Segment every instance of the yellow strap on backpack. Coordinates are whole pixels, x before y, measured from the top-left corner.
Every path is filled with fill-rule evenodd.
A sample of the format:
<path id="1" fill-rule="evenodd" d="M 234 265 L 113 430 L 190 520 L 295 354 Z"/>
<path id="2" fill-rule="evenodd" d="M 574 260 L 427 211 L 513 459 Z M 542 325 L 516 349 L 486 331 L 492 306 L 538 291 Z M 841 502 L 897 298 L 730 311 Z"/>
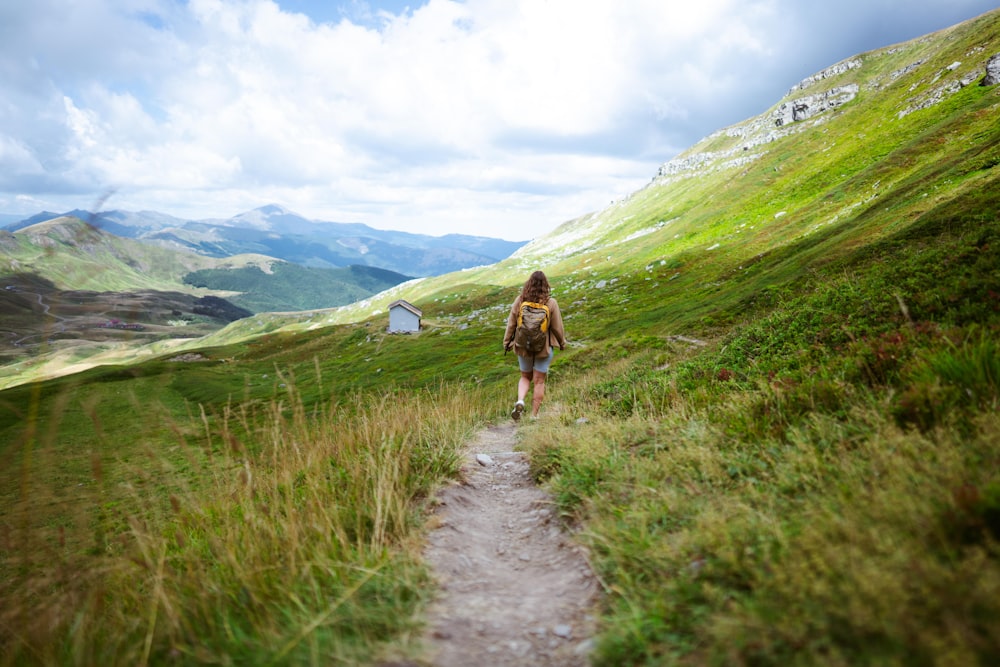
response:
<path id="1" fill-rule="evenodd" d="M 523 309 L 526 307 L 531 307 L 545 311 L 545 318 L 542 323 L 541 328 L 542 333 L 547 332 L 549 323 L 550 313 L 549 309 L 546 305 L 534 302 L 525 301 L 520 304 L 518 315 L 517 326 L 519 327 L 523 326 Z"/>

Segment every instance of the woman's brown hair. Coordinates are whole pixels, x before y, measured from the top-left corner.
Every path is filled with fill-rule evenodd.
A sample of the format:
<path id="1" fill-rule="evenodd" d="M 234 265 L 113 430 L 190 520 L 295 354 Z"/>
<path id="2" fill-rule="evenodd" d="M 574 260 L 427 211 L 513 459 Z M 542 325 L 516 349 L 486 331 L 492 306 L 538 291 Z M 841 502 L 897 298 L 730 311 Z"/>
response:
<path id="1" fill-rule="evenodd" d="M 550 286 L 545 275 L 542 271 L 538 270 L 532 273 L 524 284 L 522 291 L 522 300 L 544 304 L 546 303 L 550 295 Z"/>

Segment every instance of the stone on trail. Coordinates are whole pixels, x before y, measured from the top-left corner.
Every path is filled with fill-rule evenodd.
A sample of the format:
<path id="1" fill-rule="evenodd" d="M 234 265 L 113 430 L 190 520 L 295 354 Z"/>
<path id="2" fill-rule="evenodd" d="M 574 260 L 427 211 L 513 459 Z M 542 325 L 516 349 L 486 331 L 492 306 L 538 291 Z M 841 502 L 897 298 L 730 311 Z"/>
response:
<path id="1" fill-rule="evenodd" d="M 437 593 L 427 611 L 427 626 L 420 651 L 421 664 L 448 667 L 487 665 L 491 667 L 586 667 L 594 642 L 587 642 L 597 628 L 592 612 L 600 599 L 599 583 L 590 570 L 584 549 L 576 544 L 552 508 L 555 500 L 534 482 L 526 454 L 516 451 L 517 431 L 513 422 L 484 429 L 468 444 L 460 479 L 438 491 L 435 509 L 437 527 L 429 534 L 424 554 L 437 582 Z"/>

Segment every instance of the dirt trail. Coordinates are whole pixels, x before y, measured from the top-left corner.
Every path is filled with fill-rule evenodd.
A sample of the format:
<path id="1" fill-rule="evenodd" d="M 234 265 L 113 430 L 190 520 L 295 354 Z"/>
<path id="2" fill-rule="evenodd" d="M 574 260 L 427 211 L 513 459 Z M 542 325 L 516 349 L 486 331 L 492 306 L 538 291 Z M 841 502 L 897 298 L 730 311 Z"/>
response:
<path id="1" fill-rule="evenodd" d="M 587 665 L 594 625 L 593 609 L 598 593 L 597 583 L 583 552 L 561 527 L 549 496 L 532 482 L 526 455 L 514 451 L 516 426 L 512 423 L 485 429 L 470 444 L 461 482 L 445 488 L 438 496 L 440 503 L 435 516 L 441 524 L 431 533 L 425 555 L 439 583 L 441 594 L 429 609 L 426 664 L 441 667 L 573 666 Z"/>

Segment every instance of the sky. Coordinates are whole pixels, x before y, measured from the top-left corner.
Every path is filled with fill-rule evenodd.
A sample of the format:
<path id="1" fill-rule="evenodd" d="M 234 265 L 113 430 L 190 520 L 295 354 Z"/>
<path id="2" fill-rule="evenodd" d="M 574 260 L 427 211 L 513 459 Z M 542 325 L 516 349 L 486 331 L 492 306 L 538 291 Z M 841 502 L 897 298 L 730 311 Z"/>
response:
<path id="1" fill-rule="evenodd" d="M 522 240 L 536 238 L 569 220 L 602 208 L 649 183 L 659 166 L 712 132 L 767 111 L 798 81 L 845 58 L 944 28 L 996 8 L 996 0 L 399 0 L 0 0 L 0 213 L 23 214 L 91 208 L 156 211 L 187 219 L 227 218 L 263 205 L 277 204 L 308 218 L 435 235 L 458 233 Z"/>

